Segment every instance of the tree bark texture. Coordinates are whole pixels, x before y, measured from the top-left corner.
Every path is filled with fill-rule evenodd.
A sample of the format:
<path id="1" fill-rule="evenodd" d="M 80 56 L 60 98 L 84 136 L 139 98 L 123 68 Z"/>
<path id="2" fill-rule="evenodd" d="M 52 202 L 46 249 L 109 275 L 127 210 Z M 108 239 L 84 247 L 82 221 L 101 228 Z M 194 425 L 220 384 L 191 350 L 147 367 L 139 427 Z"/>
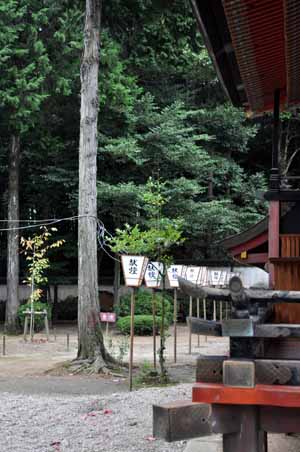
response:
<path id="1" fill-rule="evenodd" d="M 114 311 L 115 309 L 118 313 L 119 312 L 120 298 L 120 262 L 116 260 L 115 259 L 114 268 Z"/>
<path id="2" fill-rule="evenodd" d="M 85 359 L 104 358 L 105 353 L 100 325 L 99 310 L 97 260 L 97 192 L 96 188 L 97 178 L 97 150 L 98 146 L 97 135 L 97 126 L 99 102 L 98 97 L 98 82 L 100 39 L 101 11 L 102 0 L 86 0 L 86 9 L 84 39 L 84 49 L 81 67 L 81 110 L 80 133 L 79 164 L 79 212 L 78 241 L 78 329 L 79 339 L 78 358 Z"/>
<path id="3" fill-rule="evenodd" d="M 5 330 L 12 333 L 16 332 L 18 328 L 17 321 L 17 313 L 19 305 L 19 231 L 16 229 L 8 231 L 7 240 L 7 248 L 8 252 L 7 257 L 7 297 L 5 323 Z M 12 135 L 9 156 L 9 172 L 8 195 L 8 228 L 18 228 L 19 224 L 19 176 L 20 154 L 20 137 L 17 135 Z"/>

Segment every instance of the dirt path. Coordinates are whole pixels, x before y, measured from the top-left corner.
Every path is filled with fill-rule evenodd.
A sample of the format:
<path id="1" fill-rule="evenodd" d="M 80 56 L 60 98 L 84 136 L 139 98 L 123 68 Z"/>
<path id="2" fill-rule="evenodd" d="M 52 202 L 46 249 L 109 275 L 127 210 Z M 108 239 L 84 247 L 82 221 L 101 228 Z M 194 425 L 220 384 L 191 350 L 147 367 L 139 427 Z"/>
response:
<path id="1" fill-rule="evenodd" d="M 22 336 L 6 336 L 6 355 L 2 356 L 2 338 L 0 329 L 0 378 L 13 376 L 18 377 L 24 377 L 42 375 L 50 369 L 58 365 L 75 358 L 77 351 L 77 331 L 73 326 L 63 325 L 51 331 L 50 342 L 45 341 L 45 334 L 36 334 L 33 343 L 29 341 L 25 342 Z M 228 340 L 221 338 L 210 338 L 206 341 L 202 336 L 200 340 L 200 347 L 198 347 L 198 341 L 197 336 L 193 336 L 193 341 L 192 354 L 188 355 L 188 330 L 186 326 L 178 326 L 178 335 L 177 362 L 179 366 L 184 365 L 195 365 L 195 361 L 198 354 L 223 354 L 227 353 L 228 347 Z M 146 362 L 152 362 L 153 358 L 153 346 L 152 337 L 136 337 L 134 348 L 134 361 L 136 365 Z M 128 340 L 117 334 L 111 334 L 106 340 L 109 351 L 119 358 L 121 354 L 124 361 L 128 361 Z M 173 343 L 172 330 L 170 330 L 170 335 L 167 340 L 166 347 L 166 356 L 168 366 L 173 365 Z M 69 336 L 69 350 L 67 347 L 67 333 Z M 159 346 L 159 337 L 157 337 L 157 349 Z"/>

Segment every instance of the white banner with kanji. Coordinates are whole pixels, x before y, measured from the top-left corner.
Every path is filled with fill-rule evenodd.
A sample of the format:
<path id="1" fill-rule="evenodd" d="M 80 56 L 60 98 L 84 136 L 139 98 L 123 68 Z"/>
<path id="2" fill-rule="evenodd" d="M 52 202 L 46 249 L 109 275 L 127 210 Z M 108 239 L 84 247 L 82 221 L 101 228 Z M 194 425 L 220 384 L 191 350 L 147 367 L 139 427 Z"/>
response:
<path id="1" fill-rule="evenodd" d="M 124 277 L 126 286 L 133 287 L 137 287 L 141 286 L 144 276 L 148 263 L 148 258 L 143 256 L 123 255 L 121 257 L 123 272 Z"/>
<path id="2" fill-rule="evenodd" d="M 147 266 L 144 278 L 145 280 L 146 286 L 150 288 L 159 288 L 162 280 L 163 272 L 163 264 L 159 262 L 149 262 Z"/>
<path id="3" fill-rule="evenodd" d="M 182 276 L 183 265 L 171 265 L 167 270 L 167 275 L 170 287 L 173 288 L 177 288 L 179 287 L 178 276 Z"/>

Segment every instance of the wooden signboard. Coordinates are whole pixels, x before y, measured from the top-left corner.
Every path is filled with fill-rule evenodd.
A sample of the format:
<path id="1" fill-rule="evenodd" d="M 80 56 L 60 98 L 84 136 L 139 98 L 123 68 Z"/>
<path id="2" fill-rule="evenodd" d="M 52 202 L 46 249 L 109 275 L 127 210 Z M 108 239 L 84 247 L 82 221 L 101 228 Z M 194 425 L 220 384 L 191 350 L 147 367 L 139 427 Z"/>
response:
<path id="1" fill-rule="evenodd" d="M 129 362 L 129 388 L 131 392 L 133 385 L 133 358 L 134 336 L 134 322 L 135 300 L 135 288 L 141 286 L 148 263 L 148 258 L 142 256 L 126 255 L 122 255 L 121 258 L 124 277 L 126 286 L 132 287 L 131 298 L 131 311 L 130 318 L 131 316 L 130 329 L 130 339 Z"/>
<path id="2" fill-rule="evenodd" d="M 150 288 L 159 288 L 162 280 L 163 268 L 163 264 L 159 262 L 149 262 L 147 266 L 144 278 L 146 286 Z"/>
<path id="3" fill-rule="evenodd" d="M 141 286 L 147 266 L 148 262 L 148 258 L 143 256 L 123 255 L 121 257 L 123 272 L 125 280 L 125 285 L 129 287 L 137 287 Z"/>
<path id="4" fill-rule="evenodd" d="M 112 312 L 100 312 L 100 318 L 101 322 L 114 323 L 116 322 L 116 313 Z"/>

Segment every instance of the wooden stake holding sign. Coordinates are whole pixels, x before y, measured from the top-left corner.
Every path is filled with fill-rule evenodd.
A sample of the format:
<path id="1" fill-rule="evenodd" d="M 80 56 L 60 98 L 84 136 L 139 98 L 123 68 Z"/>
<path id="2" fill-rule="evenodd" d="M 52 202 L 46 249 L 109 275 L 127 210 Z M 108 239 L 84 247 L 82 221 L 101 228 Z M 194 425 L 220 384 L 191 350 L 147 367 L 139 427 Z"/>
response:
<path id="1" fill-rule="evenodd" d="M 131 316 L 130 339 L 130 346 L 129 369 L 129 390 L 132 391 L 132 386 L 133 378 L 132 380 L 133 358 L 134 334 L 134 321 L 135 299 L 135 289 L 141 286 L 143 279 L 148 263 L 148 258 L 141 256 L 121 256 L 121 259 L 125 284 L 128 287 L 132 287 L 131 300 Z"/>
<path id="2" fill-rule="evenodd" d="M 194 266 L 190 266 L 186 268 L 185 276 L 184 274 L 185 279 L 195 284 L 197 284 L 197 283 L 199 276 L 200 271 L 200 267 Z M 191 354 L 192 344 L 192 339 L 191 324 L 189 321 L 189 354 Z M 190 297 L 189 304 L 189 317 L 191 318 L 193 314 L 193 301 L 192 297 Z"/>
<path id="3" fill-rule="evenodd" d="M 199 275 L 198 276 L 197 285 L 204 286 L 208 285 L 208 271 L 207 267 L 200 267 Z M 206 300 L 204 297 L 203 302 L 203 317 L 205 321 L 207 318 Z M 207 336 L 205 336 L 205 342 L 207 342 Z"/>
<path id="4" fill-rule="evenodd" d="M 178 276 L 182 276 L 182 275 L 184 268 L 182 265 L 171 265 L 167 270 L 167 274 L 168 280 L 170 287 L 174 289 L 174 312 L 173 316 L 174 330 L 174 361 L 176 364 L 177 360 L 177 313 L 178 309 L 177 302 L 177 288 L 179 287 Z"/>
<path id="5" fill-rule="evenodd" d="M 150 262 L 147 266 L 144 279 L 145 279 L 145 283 L 147 287 L 152 289 L 152 304 L 153 326 L 153 365 L 156 370 L 156 304 L 155 289 L 158 289 L 160 286 L 163 274 L 163 264 L 159 262 Z"/>

